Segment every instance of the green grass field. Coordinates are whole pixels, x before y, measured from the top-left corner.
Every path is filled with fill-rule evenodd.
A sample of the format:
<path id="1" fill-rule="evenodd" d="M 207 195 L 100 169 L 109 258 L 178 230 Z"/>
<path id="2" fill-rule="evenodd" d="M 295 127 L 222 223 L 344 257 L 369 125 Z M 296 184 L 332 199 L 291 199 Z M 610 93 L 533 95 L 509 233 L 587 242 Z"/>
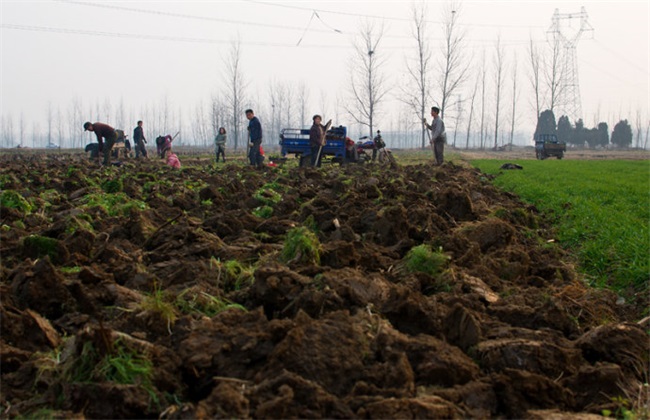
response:
<path id="1" fill-rule="evenodd" d="M 619 292 L 627 291 L 648 292 L 650 273 L 650 161 L 597 160 L 531 160 L 511 161 L 524 166 L 524 170 L 499 170 L 503 161 L 491 160 L 474 160 L 470 163 L 487 173 L 498 175 L 494 181 L 496 186 L 519 195 L 522 199 L 555 218 L 558 237 L 561 245 L 577 255 L 581 270 L 593 285 L 611 288 Z"/>

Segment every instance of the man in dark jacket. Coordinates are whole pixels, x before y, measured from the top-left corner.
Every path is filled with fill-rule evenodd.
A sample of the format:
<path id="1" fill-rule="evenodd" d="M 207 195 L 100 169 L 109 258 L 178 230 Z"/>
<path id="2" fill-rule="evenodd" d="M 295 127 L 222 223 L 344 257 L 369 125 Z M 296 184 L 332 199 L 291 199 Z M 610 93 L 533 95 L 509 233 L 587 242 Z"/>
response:
<path id="1" fill-rule="evenodd" d="M 136 154 L 136 158 L 139 158 L 140 154 L 146 158 L 147 156 L 147 151 L 145 145 L 147 143 L 143 133 L 143 127 L 142 129 L 143 121 L 137 121 L 137 126 L 134 130 L 133 136 Z"/>
<path id="2" fill-rule="evenodd" d="M 249 158 L 250 164 L 260 169 L 264 158 L 261 154 L 261 150 L 260 149 L 262 141 L 262 129 L 260 121 L 254 114 L 253 109 L 248 109 L 245 111 L 246 117 L 249 121 L 248 129 L 250 145 Z"/>
<path id="3" fill-rule="evenodd" d="M 110 153 L 113 146 L 117 139 L 117 134 L 114 128 L 106 124 L 98 122 L 93 123 L 87 122 L 83 126 L 85 131 L 90 131 L 96 134 L 99 147 L 99 152 L 104 154 L 103 165 L 108 165 L 110 158 Z M 105 140 L 106 144 L 104 146 L 102 138 Z"/>

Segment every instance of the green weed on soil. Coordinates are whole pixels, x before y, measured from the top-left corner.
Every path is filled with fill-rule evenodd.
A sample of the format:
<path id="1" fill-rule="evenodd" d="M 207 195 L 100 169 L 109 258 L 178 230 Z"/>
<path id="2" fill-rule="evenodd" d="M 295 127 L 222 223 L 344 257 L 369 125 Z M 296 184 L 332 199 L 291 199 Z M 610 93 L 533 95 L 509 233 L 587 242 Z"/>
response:
<path id="1" fill-rule="evenodd" d="M 406 255 L 403 261 L 408 272 L 420 272 L 428 274 L 432 276 L 437 276 L 444 268 L 449 259 L 442 251 L 442 249 L 432 250 L 430 246 L 423 244 L 412 248 Z"/>
<path id="2" fill-rule="evenodd" d="M 524 170 L 499 170 L 503 162 L 495 160 L 475 160 L 470 163 L 487 173 L 498 175 L 494 180 L 495 185 L 519 195 L 522 199 L 555 218 L 558 237 L 561 245 L 577 254 L 581 269 L 594 285 L 611 288 L 620 292 L 631 287 L 637 291 L 647 291 L 650 272 L 650 238 L 649 234 L 650 214 L 650 161 L 625 161 L 615 160 L 599 161 L 533 160 L 511 161 L 523 166 Z"/>

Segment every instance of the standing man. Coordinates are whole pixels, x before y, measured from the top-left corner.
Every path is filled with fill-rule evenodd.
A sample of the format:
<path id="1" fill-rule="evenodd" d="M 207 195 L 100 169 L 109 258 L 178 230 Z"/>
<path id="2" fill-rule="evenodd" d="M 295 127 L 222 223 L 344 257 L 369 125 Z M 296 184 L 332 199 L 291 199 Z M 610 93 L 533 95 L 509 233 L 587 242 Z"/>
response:
<path id="1" fill-rule="evenodd" d="M 143 133 L 143 127 L 142 129 L 143 121 L 137 121 L 137 126 L 134 130 L 133 136 L 136 154 L 136 159 L 138 159 L 141 153 L 143 157 L 147 158 L 147 151 L 145 145 L 147 143 Z"/>
<path id="2" fill-rule="evenodd" d="M 311 163 L 313 167 L 321 167 L 322 152 L 322 148 L 325 144 L 325 135 L 331 124 L 331 119 L 324 127 L 321 123 L 322 119 L 321 115 L 313 115 L 313 124 L 310 130 Z"/>
<path id="3" fill-rule="evenodd" d="M 262 141 L 262 129 L 260 121 L 254 114 L 253 109 L 248 109 L 245 111 L 246 117 L 249 121 L 248 130 L 250 144 L 249 159 L 251 165 L 261 169 L 263 159 L 260 148 Z"/>
<path id="4" fill-rule="evenodd" d="M 84 130 L 93 132 L 96 134 L 99 147 L 99 152 L 104 154 L 103 165 L 108 165 L 110 158 L 110 153 L 113 146 L 117 139 L 117 134 L 114 128 L 106 124 L 98 122 L 93 123 L 89 122 L 84 122 Z M 102 138 L 106 141 L 106 145 L 103 144 Z"/>
<path id="5" fill-rule="evenodd" d="M 435 166 L 442 165 L 444 156 L 444 145 L 446 141 L 446 135 L 444 123 L 439 116 L 440 109 L 437 107 L 431 107 L 431 116 L 434 118 L 430 126 L 425 119 L 423 121 L 424 125 L 430 130 L 432 131 L 431 136 L 431 143 L 434 149 L 435 162 Z"/>
<path id="6" fill-rule="evenodd" d="M 373 148 L 372 161 L 375 162 L 377 157 L 378 150 L 385 146 L 381 135 L 381 131 L 377 129 L 376 135 L 373 139 Z"/>

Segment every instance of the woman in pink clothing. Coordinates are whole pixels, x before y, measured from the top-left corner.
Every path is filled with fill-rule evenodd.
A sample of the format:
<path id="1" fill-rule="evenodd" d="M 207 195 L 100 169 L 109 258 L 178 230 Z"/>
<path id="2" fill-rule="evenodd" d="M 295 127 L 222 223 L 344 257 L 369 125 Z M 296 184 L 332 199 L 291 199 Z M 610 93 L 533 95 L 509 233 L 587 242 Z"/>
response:
<path id="1" fill-rule="evenodd" d="M 167 165 L 168 165 L 174 168 L 179 169 L 181 168 L 181 164 L 179 159 L 177 155 L 172 152 L 171 148 L 166 148 L 164 154 L 165 152 L 166 161 Z"/>

